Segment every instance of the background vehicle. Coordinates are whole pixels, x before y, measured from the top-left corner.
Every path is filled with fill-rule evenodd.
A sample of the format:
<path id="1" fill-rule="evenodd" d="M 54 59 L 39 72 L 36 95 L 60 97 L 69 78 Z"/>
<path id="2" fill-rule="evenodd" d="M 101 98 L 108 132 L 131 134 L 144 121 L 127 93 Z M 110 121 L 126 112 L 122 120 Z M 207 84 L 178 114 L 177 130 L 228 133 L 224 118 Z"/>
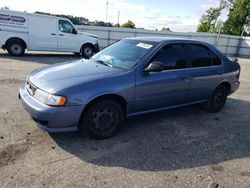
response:
<path id="1" fill-rule="evenodd" d="M 25 51 L 25 49 L 29 50 L 38 51 L 47 51 L 68 52 L 81 53 L 84 57 L 88 58 L 94 54 L 95 52 L 99 51 L 98 42 L 98 37 L 90 34 L 78 31 L 70 21 L 70 20 L 63 18 L 32 13 L 21 12 L 2 9 L 0 9 L 0 46 L 8 51 L 10 55 L 17 56 L 22 55 Z"/>
<path id="2" fill-rule="evenodd" d="M 161 38 L 132 38 L 119 41 L 97 53 L 89 60 L 82 60 L 56 65 L 46 68 L 39 69 L 32 72 L 29 76 L 26 84 L 22 85 L 19 91 L 21 100 L 24 107 L 41 128 L 50 132 L 65 131 L 81 129 L 87 132 L 89 136 L 96 138 L 105 138 L 113 135 L 118 129 L 124 117 L 150 112 L 183 106 L 198 103 L 203 103 L 206 110 L 210 112 L 217 112 L 222 109 L 226 101 L 228 95 L 236 91 L 239 86 L 240 67 L 238 63 L 230 60 L 212 46 L 202 42 L 187 40 L 177 40 Z"/>

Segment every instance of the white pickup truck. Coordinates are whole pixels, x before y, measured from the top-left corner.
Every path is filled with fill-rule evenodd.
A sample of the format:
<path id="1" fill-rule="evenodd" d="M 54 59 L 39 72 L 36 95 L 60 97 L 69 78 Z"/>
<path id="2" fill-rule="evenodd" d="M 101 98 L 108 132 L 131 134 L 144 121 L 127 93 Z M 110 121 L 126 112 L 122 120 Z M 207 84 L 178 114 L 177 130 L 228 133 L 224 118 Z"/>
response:
<path id="1" fill-rule="evenodd" d="M 15 56 L 19 56 L 24 54 L 26 48 L 29 51 L 44 51 L 67 52 L 72 52 L 77 54 L 81 53 L 83 57 L 88 58 L 92 55 L 99 50 L 98 43 L 98 38 L 97 36 L 82 32 L 76 29 L 76 28 L 71 21 L 65 18 L 43 15 L 34 13 L 30 13 L 14 11 L 10 10 L 0 9 L 0 47 L 7 50 L 9 54 Z"/>

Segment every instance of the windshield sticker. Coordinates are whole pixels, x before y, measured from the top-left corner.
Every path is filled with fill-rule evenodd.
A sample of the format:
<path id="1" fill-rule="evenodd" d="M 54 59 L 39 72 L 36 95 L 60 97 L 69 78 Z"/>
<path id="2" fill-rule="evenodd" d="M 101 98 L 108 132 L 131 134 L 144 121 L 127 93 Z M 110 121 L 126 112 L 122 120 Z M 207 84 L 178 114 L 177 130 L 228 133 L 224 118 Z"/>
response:
<path id="1" fill-rule="evenodd" d="M 141 43 L 139 43 L 135 46 L 147 49 L 150 49 L 153 45 L 148 44 L 144 43 L 139 42 Z"/>

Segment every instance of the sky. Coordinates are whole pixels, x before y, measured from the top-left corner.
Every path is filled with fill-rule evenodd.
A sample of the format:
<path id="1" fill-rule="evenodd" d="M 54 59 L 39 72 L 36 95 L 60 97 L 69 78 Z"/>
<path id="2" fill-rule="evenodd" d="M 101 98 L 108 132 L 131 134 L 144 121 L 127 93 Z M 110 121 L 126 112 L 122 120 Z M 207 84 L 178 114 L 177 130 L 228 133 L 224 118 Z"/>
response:
<path id="1" fill-rule="evenodd" d="M 156 29 L 160 30 L 164 27 L 169 27 L 172 31 L 183 32 L 192 32 L 196 31 L 199 20 L 203 13 L 210 7 L 219 5 L 219 0 L 191 0 L 187 1 L 181 0 L 109 0 L 107 21 L 116 24 L 118 21 L 118 10 L 120 13 L 119 23 L 121 24 L 129 20 L 135 23 L 136 27 L 155 30 Z M 106 6 L 107 0 L 0 0 L 0 7 L 6 6 L 13 10 L 32 12 L 39 11 L 60 14 L 67 14 L 69 15 L 86 17 L 91 21 L 97 20 L 102 21 L 106 21 Z"/>

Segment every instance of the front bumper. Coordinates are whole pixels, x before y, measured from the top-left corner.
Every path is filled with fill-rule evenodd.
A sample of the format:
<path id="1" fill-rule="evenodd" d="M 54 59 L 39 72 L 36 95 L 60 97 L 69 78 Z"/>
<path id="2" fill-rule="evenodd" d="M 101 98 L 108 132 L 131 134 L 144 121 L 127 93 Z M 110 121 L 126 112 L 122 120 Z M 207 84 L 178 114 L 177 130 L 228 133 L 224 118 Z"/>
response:
<path id="1" fill-rule="evenodd" d="M 74 131 L 78 130 L 78 126 L 82 111 L 84 107 L 82 106 L 72 106 L 54 107 L 43 104 L 39 102 L 35 99 L 27 92 L 26 85 L 24 84 L 20 87 L 19 92 L 19 97 L 22 104 L 24 108 L 29 114 L 34 121 L 36 122 L 38 127 L 48 132 L 65 132 Z"/>

